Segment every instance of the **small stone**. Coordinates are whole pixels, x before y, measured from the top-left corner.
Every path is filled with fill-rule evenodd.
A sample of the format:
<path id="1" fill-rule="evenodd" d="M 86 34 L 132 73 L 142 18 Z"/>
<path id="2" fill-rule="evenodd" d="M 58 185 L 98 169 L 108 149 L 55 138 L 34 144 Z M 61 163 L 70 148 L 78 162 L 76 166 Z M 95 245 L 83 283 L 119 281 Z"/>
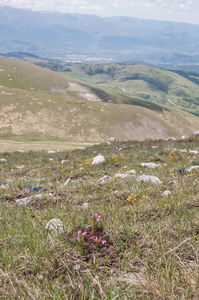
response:
<path id="1" fill-rule="evenodd" d="M 88 209 L 89 208 L 91 204 L 89 203 L 84 203 L 81 207 L 81 208 L 86 209 Z"/>
<path id="2" fill-rule="evenodd" d="M 141 163 L 142 168 L 143 167 L 150 168 L 156 168 L 157 166 L 157 164 L 153 163 Z"/>
<path id="3" fill-rule="evenodd" d="M 1 157 L 0 162 L 6 162 L 7 160 L 3 158 L 2 159 Z"/>
<path id="4" fill-rule="evenodd" d="M 188 169 L 186 169 L 186 172 L 189 174 L 193 173 L 198 170 L 199 170 L 199 166 L 193 166 Z"/>
<path id="5" fill-rule="evenodd" d="M 47 150 L 49 151 L 46 153 L 51 154 L 57 153 L 53 150 Z"/>
<path id="6" fill-rule="evenodd" d="M 106 143 L 107 145 L 111 146 L 111 143 L 107 141 Z"/>
<path id="7" fill-rule="evenodd" d="M 95 156 L 91 164 L 92 164 L 92 165 L 101 163 L 105 161 L 105 159 L 103 155 L 99 154 L 98 156 Z"/>
<path id="8" fill-rule="evenodd" d="M 67 179 L 65 183 L 64 182 L 63 187 L 70 184 L 71 182 L 71 178 Z"/>
<path id="9" fill-rule="evenodd" d="M 53 161 L 53 158 L 49 158 L 49 161 Z"/>
<path id="10" fill-rule="evenodd" d="M 23 198 L 15 200 L 15 202 L 21 205 L 26 205 L 35 197 L 26 197 L 24 198 Z"/>
<path id="11" fill-rule="evenodd" d="M 96 183 L 104 183 L 106 179 L 110 178 L 108 177 L 110 176 L 106 175 L 96 181 Z"/>
<path id="12" fill-rule="evenodd" d="M 150 175 L 142 175 L 138 177 L 137 180 L 138 182 L 142 182 L 142 181 L 144 182 L 156 184 L 160 184 L 162 183 L 156 176 Z"/>
<path id="13" fill-rule="evenodd" d="M 192 154 L 198 154 L 199 152 L 196 150 L 189 150 L 189 153 Z"/>
<path id="14" fill-rule="evenodd" d="M 52 219 L 46 224 L 45 229 L 47 230 L 62 231 L 64 226 L 63 227 L 63 223 L 59 220 L 61 219 Z"/>
<path id="15" fill-rule="evenodd" d="M 123 178 L 131 177 L 133 175 L 129 174 L 124 173 L 126 174 L 117 173 L 116 172 L 115 177 L 120 178 L 124 179 Z"/>
<path id="16" fill-rule="evenodd" d="M 158 146 L 153 146 L 150 148 L 154 149 L 158 148 Z"/>
<path id="17" fill-rule="evenodd" d="M 183 153 L 186 152 L 188 151 L 185 149 L 182 149 L 179 151 Z"/>
<path id="18" fill-rule="evenodd" d="M 196 135 L 199 135 L 199 130 L 193 133 Z"/>
<path id="19" fill-rule="evenodd" d="M 172 195 L 171 191 L 167 190 L 165 191 L 160 195 L 163 197 L 170 197 Z"/>
<path id="20" fill-rule="evenodd" d="M 127 170 L 126 174 L 136 174 L 136 171 L 133 169 L 132 169 L 128 171 Z"/>
<path id="21" fill-rule="evenodd" d="M 107 142 L 116 142 L 116 141 L 115 137 L 111 137 L 107 139 Z"/>
<path id="22" fill-rule="evenodd" d="M 61 162 L 62 166 L 64 164 L 66 164 L 70 161 L 68 160 L 62 160 Z"/>

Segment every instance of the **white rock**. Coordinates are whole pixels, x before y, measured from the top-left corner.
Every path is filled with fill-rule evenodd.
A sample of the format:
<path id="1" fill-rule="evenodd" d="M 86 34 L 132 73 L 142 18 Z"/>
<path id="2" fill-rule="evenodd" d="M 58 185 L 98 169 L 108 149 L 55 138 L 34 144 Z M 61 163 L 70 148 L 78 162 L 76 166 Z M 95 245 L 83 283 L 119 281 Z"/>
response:
<path id="1" fill-rule="evenodd" d="M 57 151 L 58 152 L 60 152 L 59 148 Z"/>
<path id="2" fill-rule="evenodd" d="M 158 148 L 158 146 L 153 146 L 150 148 L 154 149 Z"/>
<path id="3" fill-rule="evenodd" d="M 53 158 L 49 158 L 49 161 L 53 161 Z"/>
<path id="4" fill-rule="evenodd" d="M 26 166 L 23 165 L 19 166 L 15 166 L 16 169 L 21 169 L 25 167 Z"/>
<path id="5" fill-rule="evenodd" d="M 150 168 L 156 168 L 157 164 L 155 163 L 141 163 L 142 168 L 143 167 Z"/>
<path id="6" fill-rule="evenodd" d="M 0 161 L 2 162 L 6 162 L 7 160 L 3 158 L 1 158 Z"/>
<path id="7" fill-rule="evenodd" d="M 61 163 L 62 165 L 68 163 L 70 161 L 68 160 L 62 160 Z"/>
<path id="8" fill-rule="evenodd" d="M 124 173 L 129 174 L 136 174 L 136 171 L 133 169 L 130 170 Z"/>
<path id="9" fill-rule="evenodd" d="M 199 152 L 196 150 L 189 150 L 189 153 L 192 154 L 198 154 Z"/>
<path id="10" fill-rule="evenodd" d="M 179 151 L 183 153 L 186 152 L 188 151 L 186 149 L 183 149 Z"/>
<path id="11" fill-rule="evenodd" d="M 59 220 L 61 219 L 52 219 L 46 224 L 45 229 L 47 230 L 62 231 L 64 226 L 63 227 L 63 223 Z"/>
<path id="12" fill-rule="evenodd" d="M 163 183 L 155 176 L 151 175 L 142 175 L 138 177 L 137 180 L 138 182 L 142 182 L 142 181 L 155 184 L 159 184 Z"/>
<path id="13" fill-rule="evenodd" d="M 106 175 L 96 181 L 96 183 L 104 183 L 106 179 L 110 178 L 108 177 L 110 176 Z"/>
<path id="14" fill-rule="evenodd" d="M 15 202 L 21 205 L 27 205 L 27 203 L 28 203 L 35 197 L 26 197 L 24 198 L 23 198 L 15 200 Z"/>
<path id="15" fill-rule="evenodd" d="M 171 180 L 167 183 L 169 184 L 178 185 L 178 181 L 173 179 L 174 180 Z"/>
<path id="16" fill-rule="evenodd" d="M 84 203 L 81 207 L 81 208 L 86 209 L 88 209 L 89 208 L 91 204 L 89 203 Z"/>
<path id="17" fill-rule="evenodd" d="M 44 196 L 42 194 L 38 194 L 33 197 L 35 198 L 42 198 Z"/>
<path id="18" fill-rule="evenodd" d="M 107 142 L 116 142 L 116 141 L 115 137 L 111 137 L 107 139 Z"/>
<path id="19" fill-rule="evenodd" d="M 189 174 L 193 173 L 197 170 L 199 170 L 199 166 L 193 166 L 188 169 L 186 169 L 186 172 Z"/>
<path id="20" fill-rule="evenodd" d="M 185 139 L 187 137 L 183 136 L 182 135 L 181 139 Z"/>
<path id="21" fill-rule="evenodd" d="M 196 135 L 199 135 L 199 130 L 193 133 Z"/>
<path id="22" fill-rule="evenodd" d="M 107 141 L 106 143 L 107 145 L 111 146 L 111 143 Z"/>
<path id="23" fill-rule="evenodd" d="M 46 153 L 51 154 L 57 153 L 53 150 L 47 150 L 49 151 Z"/>
<path id="24" fill-rule="evenodd" d="M 64 182 L 63 187 L 70 184 L 71 182 L 71 178 L 67 179 L 65 183 Z"/>
<path id="25" fill-rule="evenodd" d="M 173 137 L 169 137 L 171 138 L 166 139 L 166 141 L 170 141 L 171 140 L 175 141 L 177 140 Z"/>
<path id="26" fill-rule="evenodd" d="M 95 156 L 91 164 L 92 164 L 92 165 L 101 163 L 105 161 L 105 159 L 103 155 L 99 154 L 98 156 Z"/>
<path id="27" fill-rule="evenodd" d="M 117 173 L 116 172 L 115 177 L 120 178 L 124 179 L 123 178 L 131 177 L 133 175 L 129 174 L 124 173 L 126 174 Z"/>
<path id="28" fill-rule="evenodd" d="M 165 191 L 160 195 L 163 197 L 170 197 L 172 195 L 171 191 L 167 190 Z"/>

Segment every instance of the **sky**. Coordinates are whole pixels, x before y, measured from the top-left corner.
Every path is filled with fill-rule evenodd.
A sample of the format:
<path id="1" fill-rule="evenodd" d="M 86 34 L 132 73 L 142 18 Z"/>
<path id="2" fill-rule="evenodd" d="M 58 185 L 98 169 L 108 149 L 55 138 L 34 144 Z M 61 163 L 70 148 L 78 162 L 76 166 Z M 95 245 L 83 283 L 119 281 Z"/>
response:
<path id="1" fill-rule="evenodd" d="M 0 0 L 0 4 L 11 6 L 18 8 L 32 9 L 37 11 L 41 10 L 56 11 L 66 13 L 95 14 L 103 17 L 118 16 L 125 16 L 136 17 L 144 19 L 150 19 L 170 21 L 179 22 L 183 22 L 195 24 L 199 24 L 199 0 Z"/>

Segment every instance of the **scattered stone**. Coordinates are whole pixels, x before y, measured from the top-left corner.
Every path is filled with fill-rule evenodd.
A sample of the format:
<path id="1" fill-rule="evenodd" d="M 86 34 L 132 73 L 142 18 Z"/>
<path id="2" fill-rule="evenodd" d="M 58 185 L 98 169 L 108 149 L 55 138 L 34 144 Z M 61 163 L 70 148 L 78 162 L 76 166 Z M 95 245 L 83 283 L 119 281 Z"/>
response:
<path id="1" fill-rule="evenodd" d="M 49 161 L 53 161 L 53 158 L 49 158 Z"/>
<path id="2" fill-rule="evenodd" d="M 107 142 L 116 142 L 116 141 L 115 137 L 111 137 L 107 139 Z"/>
<path id="3" fill-rule="evenodd" d="M 195 132 L 194 131 L 194 135 L 199 135 L 199 130 Z"/>
<path id="4" fill-rule="evenodd" d="M 193 173 L 198 170 L 199 170 L 199 166 L 193 166 L 188 169 L 186 169 L 186 172 L 189 174 Z"/>
<path id="5" fill-rule="evenodd" d="M 166 141 L 171 141 L 171 140 L 175 141 L 177 140 L 173 137 L 169 137 L 171 138 L 166 139 Z"/>
<path id="6" fill-rule="evenodd" d="M 150 168 L 156 168 L 157 166 L 157 164 L 155 163 L 141 163 L 142 168 L 143 167 Z"/>
<path id="7" fill-rule="evenodd" d="M 70 184 L 71 182 L 71 178 L 67 179 L 65 183 L 64 182 L 63 187 Z"/>
<path id="8" fill-rule="evenodd" d="M 35 197 L 26 197 L 24 198 L 23 198 L 15 200 L 15 202 L 21 205 L 26 205 Z"/>
<path id="9" fill-rule="evenodd" d="M 107 141 L 106 143 L 107 145 L 111 146 L 111 143 Z"/>
<path id="10" fill-rule="evenodd" d="M 96 183 L 104 183 L 106 180 L 107 179 L 110 177 L 107 175 L 104 176 L 96 181 Z"/>
<path id="11" fill-rule="evenodd" d="M 154 149 L 158 148 L 158 146 L 153 146 L 150 148 Z"/>
<path id="12" fill-rule="evenodd" d="M 64 164 L 66 164 L 70 161 L 68 160 L 62 160 L 61 162 L 62 166 Z"/>
<path id="13" fill-rule="evenodd" d="M 165 191 L 160 195 L 163 197 L 170 197 L 172 195 L 171 191 L 167 190 Z"/>
<path id="14" fill-rule="evenodd" d="M 25 167 L 26 166 L 23 165 L 19 166 L 15 166 L 15 169 L 21 169 Z"/>
<path id="15" fill-rule="evenodd" d="M 186 152 L 188 151 L 186 149 L 183 149 L 179 151 L 183 153 Z"/>
<path id="16" fill-rule="evenodd" d="M 196 150 L 189 150 L 189 153 L 192 154 L 198 154 L 199 152 Z"/>
<path id="17" fill-rule="evenodd" d="M 123 178 L 131 177 L 133 175 L 129 174 L 124 173 L 126 174 L 116 173 L 114 177 L 120 178 L 124 179 Z"/>
<path id="18" fill-rule="evenodd" d="M 91 204 L 89 203 L 85 203 L 80 207 L 83 209 L 88 209 L 89 208 Z"/>
<path id="19" fill-rule="evenodd" d="M 62 231 L 64 226 L 63 227 L 63 223 L 59 220 L 61 219 L 52 219 L 46 224 L 45 229 L 47 230 Z"/>
<path id="20" fill-rule="evenodd" d="M 1 158 L 0 161 L 2 162 L 6 162 L 7 160 L 3 158 Z"/>
<path id="21" fill-rule="evenodd" d="M 183 136 L 182 135 L 181 139 L 185 139 L 187 137 Z"/>
<path id="22" fill-rule="evenodd" d="M 57 153 L 53 150 L 48 150 L 47 154 L 52 154 Z"/>
<path id="23" fill-rule="evenodd" d="M 156 184 L 160 184 L 162 183 L 156 176 L 150 175 L 142 175 L 138 177 L 137 180 L 138 182 L 142 182 L 142 181 L 144 182 Z"/>
<path id="24" fill-rule="evenodd" d="M 91 164 L 92 164 L 92 165 L 101 163 L 105 161 L 105 159 L 103 155 L 99 154 L 98 156 L 94 157 L 94 158 Z"/>
<path id="25" fill-rule="evenodd" d="M 173 179 L 169 181 L 168 184 L 178 185 L 178 180 Z"/>
<path id="26" fill-rule="evenodd" d="M 128 171 L 127 170 L 126 174 L 136 174 L 136 171 L 133 169 L 132 169 Z"/>

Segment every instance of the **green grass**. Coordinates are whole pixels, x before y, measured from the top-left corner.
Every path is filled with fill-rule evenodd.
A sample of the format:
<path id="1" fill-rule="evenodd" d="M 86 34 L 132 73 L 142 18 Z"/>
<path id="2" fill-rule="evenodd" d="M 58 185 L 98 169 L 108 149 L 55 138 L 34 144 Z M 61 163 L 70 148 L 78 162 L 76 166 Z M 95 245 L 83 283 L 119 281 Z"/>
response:
<path id="1" fill-rule="evenodd" d="M 104 89 L 105 91 L 114 93 L 119 95 L 135 97 L 141 100 L 147 100 L 147 101 L 182 108 L 190 113 L 198 115 L 199 111 L 199 101 L 198 94 L 199 90 L 197 74 L 188 73 L 179 71 L 175 73 L 167 70 L 129 63 L 122 63 L 118 64 L 95 64 L 97 65 L 81 64 L 70 66 L 70 72 L 64 73 L 68 76 L 99 87 Z"/>
<path id="2" fill-rule="evenodd" d="M 83 150 L 64 151 L 48 155 L 46 151 L 21 153 L 17 152 L 3 152 L 0 158 L 5 158 L 7 162 L 0 162 L 0 183 L 6 188 L 0 188 L 1 209 L 0 214 L 0 299 L 169 299 L 195 299 L 199 298 L 198 253 L 199 245 L 198 241 L 199 223 L 198 181 L 199 173 L 178 175 L 178 169 L 183 167 L 187 168 L 198 163 L 198 155 L 183 153 L 179 149 L 199 150 L 199 137 L 193 137 L 173 142 L 146 140 L 142 142 L 130 141 L 113 143 L 109 146 L 105 144 L 94 145 Z M 63 232 L 46 231 L 45 226 L 52 218 L 60 219 L 64 226 Z M 136 178 L 142 174 L 155 175 L 163 182 L 159 185 L 137 182 Z M 42 198 L 34 198 L 25 206 L 17 204 L 14 200 L 34 195 L 42 193 Z M 136 170 L 136 176 L 123 179 L 115 177 L 115 173 L 123 173 L 131 169 Z M 99 153 L 105 156 L 106 161 L 98 165 L 91 165 L 92 158 Z M 150 161 L 157 164 L 156 169 L 144 169 L 139 163 Z M 87 231 L 87 235 L 83 237 L 80 244 L 76 239 L 78 230 Z M 90 215 L 98 212 L 101 216 L 101 221 L 94 224 Z M 102 184 L 97 184 L 96 181 L 105 175 L 111 176 Z M 162 192 L 169 189 L 172 193 L 172 197 L 161 197 Z M 92 241 L 97 237 L 107 241 L 104 245 Z M 42 188 L 38 192 L 24 187 L 28 185 Z M 73 179 L 69 186 L 61 186 L 68 178 Z M 90 203 L 89 208 L 84 210 L 80 207 L 85 203 Z M 62 165 L 59 158 L 68 160 L 67 164 Z M 175 180 L 178 184 L 169 184 L 170 180 Z M 24 165 L 22 169 L 13 168 Z M 50 168 L 55 166 L 57 170 Z"/>

